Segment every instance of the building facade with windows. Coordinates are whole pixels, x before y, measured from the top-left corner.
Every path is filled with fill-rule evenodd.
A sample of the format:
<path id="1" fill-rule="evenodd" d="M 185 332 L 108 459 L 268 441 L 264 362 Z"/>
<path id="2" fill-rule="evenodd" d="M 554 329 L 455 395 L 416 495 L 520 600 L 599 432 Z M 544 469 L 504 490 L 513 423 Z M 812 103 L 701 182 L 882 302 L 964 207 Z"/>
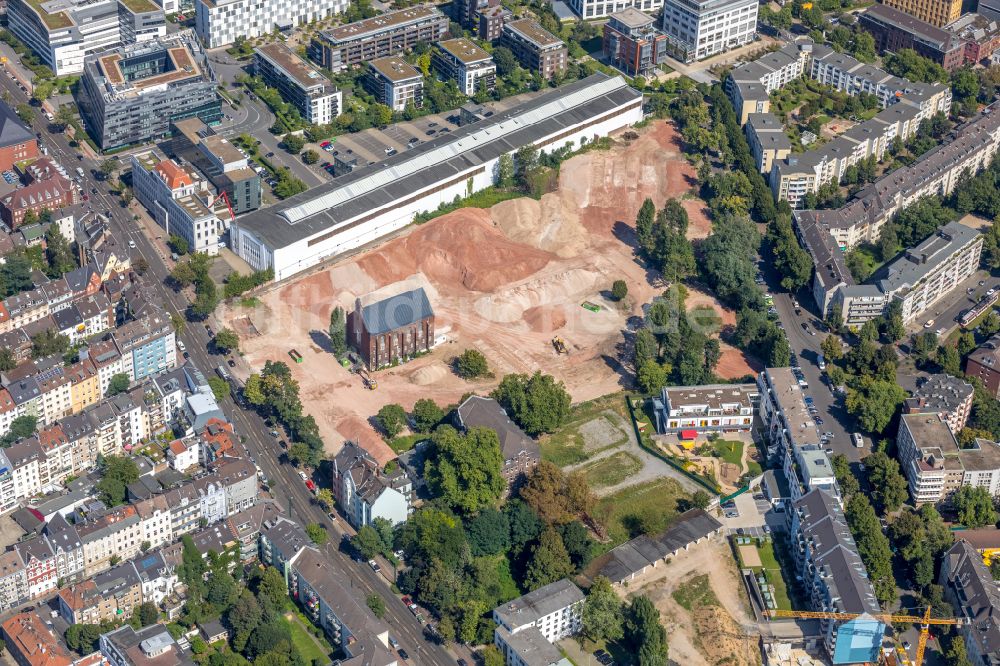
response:
<path id="1" fill-rule="evenodd" d="M 628 75 L 633 76 L 652 74 L 658 65 L 664 62 L 668 54 L 666 37 L 655 28 L 655 19 L 632 7 L 628 7 L 611 15 L 603 30 L 603 51 L 613 65 Z"/>
<path id="2" fill-rule="evenodd" d="M 317 20 L 321 20 L 344 12 L 349 4 L 346 0 L 195 0 L 195 30 L 206 48 L 212 49 L 232 44 L 239 37 L 251 39 L 271 33 L 275 28 L 288 29 Z"/>
<path id="3" fill-rule="evenodd" d="M 662 31 L 666 35 L 673 55 L 682 62 L 694 62 L 748 44 L 756 38 L 756 26 L 759 3 L 754 0 L 664 0 L 662 16 Z"/>
<path id="4" fill-rule="evenodd" d="M 295 107 L 307 122 L 316 125 L 327 125 L 342 112 L 342 94 L 317 70 L 303 60 L 282 42 L 275 42 L 258 47 L 254 51 L 254 68 L 256 75 L 262 78 L 266 85 L 277 89 L 283 98 Z"/>
<path id="5" fill-rule="evenodd" d="M 408 105 L 418 109 L 423 107 L 423 77 L 420 71 L 398 56 L 389 56 L 368 62 L 368 72 L 363 84 L 378 102 L 397 112 L 404 112 Z"/>
<path id="6" fill-rule="evenodd" d="M 546 30 L 534 19 L 525 18 L 508 22 L 503 27 L 500 39 L 500 44 L 510 49 L 523 66 L 533 73 L 537 73 L 545 79 L 549 79 L 553 76 L 565 72 L 568 61 L 568 50 L 562 40 Z"/>
<path id="7" fill-rule="evenodd" d="M 957 20 L 962 14 L 962 0 L 885 0 L 883 4 L 887 6 L 901 11 L 933 26 L 942 27 Z"/>
<path id="8" fill-rule="evenodd" d="M 467 96 L 473 96 L 480 90 L 492 91 L 495 87 L 496 77 L 496 68 L 491 55 L 467 38 L 459 38 L 438 42 L 432 57 L 432 64 L 442 79 L 455 81 L 460 91 Z"/>

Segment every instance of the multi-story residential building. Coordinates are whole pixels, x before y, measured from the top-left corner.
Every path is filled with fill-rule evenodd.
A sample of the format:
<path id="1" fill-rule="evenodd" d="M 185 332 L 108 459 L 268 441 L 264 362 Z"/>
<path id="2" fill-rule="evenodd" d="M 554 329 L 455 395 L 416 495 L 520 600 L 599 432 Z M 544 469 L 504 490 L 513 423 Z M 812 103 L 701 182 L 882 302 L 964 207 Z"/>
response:
<path id="1" fill-rule="evenodd" d="M 663 0 L 569 0 L 568 5 L 580 18 L 587 20 L 609 16 L 614 13 L 632 7 L 646 13 L 654 13 L 665 5 Z"/>
<path id="2" fill-rule="evenodd" d="M 10 31 L 27 45 L 58 76 L 83 73 L 85 58 L 107 49 L 157 38 L 166 35 L 166 24 L 163 10 L 150 0 L 127 1 L 121 0 L 59 0 L 52 2 L 39 3 L 26 0 L 11 0 L 6 4 Z"/>
<path id="3" fill-rule="evenodd" d="M 750 113 L 744 129 L 749 146 L 755 160 L 758 170 L 763 174 L 770 174 L 773 166 L 777 161 L 787 159 L 791 154 L 791 142 L 780 120 L 771 113 Z"/>
<path id="4" fill-rule="evenodd" d="M 221 237 L 227 227 L 224 219 L 229 220 L 224 199 L 216 199 L 208 184 L 200 179 L 194 170 L 162 156 L 158 151 L 151 150 L 131 156 L 134 189 L 136 197 L 150 213 L 156 222 L 162 226 L 167 234 L 175 234 L 186 239 L 192 251 L 214 255 L 218 253 Z"/>
<path id="5" fill-rule="evenodd" d="M 60 581 L 67 583 L 76 581 L 83 575 L 85 568 L 83 545 L 78 533 L 73 525 L 69 523 L 63 515 L 56 513 L 45 525 L 43 533 L 55 557 L 56 563 L 57 586 Z"/>
<path id="6" fill-rule="evenodd" d="M 578 633 L 582 628 L 582 612 L 584 596 L 578 587 L 568 579 L 563 579 L 537 589 L 493 610 L 493 619 L 496 624 L 493 641 L 503 655 L 508 666 L 517 666 L 544 662 L 532 660 L 530 654 L 539 651 L 544 654 L 552 648 L 551 644 Z"/>
<path id="7" fill-rule="evenodd" d="M 328 18 L 345 10 L 348 4 L 343 0 L 290 0 L 279 2 L 275 0 L 195 0 L 195 29 L 203 44 L 210 50 L 231 44 L 239 37 L 251 39 L 268 34 L 276 27 L 289 28 Z"/>
<path id="8" fill-rule="evenodd" d="M 254 51 L 254 70 L 256 75 L 262 78 L 265 84 L 278 90 L 284 100 L 296 108 L 307 122 L 316 125 L 325 125 L 331 123 L 343 110 L 342 94 L 319 71 L 304 61 L 283 43 L 275 42 L 258 47 Z"/>
<path id="9" fill-rule="evenodd" d="M 977 377 L 982 381 L 985 388 L 994 396 L 1000 398 L 1000 333 L 992 337 L 981 345 L 968 356 L 966 364 L 966 374 L 971 377 Z"/>
<path id="10" fill-rule="evenodd" d="M 348 343 L 358 351 L 367 367 L 372 370 L 407 360 L 415 354 L 431 350 L 434 339 L 434 313 L 424 289 L 418 288 L 386 298 L 364 304 L 362 298 L 357 298 L 354 311 L 348 314 L 346 325 L 350 332 Z"/>
<path id="11" fill-rule="evenodd" d="M 177 159 L 191 164 L 206 176 L 219 193 L 219 197 L 225 194 L 234 216 L 260 208 L 261 203 L 261 178 L 251 167 L 247 157 L 223 136 L 218 135 L 199 118 L 193 117 L 172 123 L 173 138 L 170 142 L 171 154 Z"/>
<path id="12" fill-rule="evenodd" d="M 648 75 L 653 73 L 658 65 L 664 62 L 668 54 L 667 38 L 654 27 L 655 19 L 632 7 L 628 7 L 611 15 L 603 30 L 603 51 L 611 64 L 631 76 Z"/>
<path id="13" fill-rule="evenodd" d="M 663 434 L 693 430 L 699 433 L 749 431 L 752 426 L 755 408 L 760 399 L 757 384 L 746 384 L 712 385 L 677 387 L 662 387 L 660 397 L 653 400 L 657 432 Z"/>
<path id="14" fill-rule="evenodd" d="M 162 310 L 150 310 L 147 314 L 116 329 L 111 335 L 123 359 L 123 372 L 129 375 L 130 380 L 135 381 L 174 367 L 176 363 L 176 352 L 175 333 L 169 316 Z"/>
<path id="15" fill-rule="evenodd" d="M 150 552 L 129 562 L 134 568 L 140 583 L 143 603 L 150 602 L 159 607 L 165 599 L 171 595 L 178 584 L 178 575 L 176 571 L 176 567 L 165 560 L 162 553 Z"/>
<path id="16" fill-rule="evenodd" d="M 910 414 L 937 414 L 946 423 L 953 433 L 959 433 L 965 426 L 971 412 L 974 394 L 973 386 L 967 382 L 951 375 L 943 374 L 934 374 L 924 380 L 910 398 L 904 402 L 903 412 Z"/>
<path id="17" fill-rule="evenodd" d="M 756 38 L 756 27 L 758 4 L 752 0 L 666 0 L 663 5 L 662 20 L 662 30 L 666 34 L 671 50 L 675 57 L 685 62 L 694 62 L 748 44 Z"/>
<path id="18" fill-rule="evenodd" d="M 195 662 L 191 658 L 189 651 L 181 649 L 164 624 L 154 624 L 136 631 L 130 624 L 126 624 L 100 636 L 100 652 L 111 666 L 150 666 L 164 664 L 175 666 L 194 666 Z"/>
<path id="19" fill-rule="evenodd" d="M 383 472 L 382 467 L 366 450 L 353 442 L 347 441 L 333 460 L 333 484 L 334 495 L 350 523 L 357 528 L 370 524 L 375 518 L 382 518 L 397 526 L 406 521 L 412 508 L 411 503 L 412 484 L 404 470 L 398 469 L 388 474 Z"/>
<path id="20" fill-rule="evenodd" d="M 0 610 L 6 611 L 19 605 L 29 598 L 27 579 L 24 564 L 17 550 L 10 550 L 0 554 Z"/>
<path id="21" fill-rule="evenodd" d="M 432 5 L 419 5 L 412 7 L 386 12 L 370 18 L 353 22 L 321 32 L 312 39 L 309 49 L 310 58 L 325 68 L 337 73 L 349 67 L 362 65 L 373 60 L 399 54 L 410 49 L 419 42 L 432 43 L 442 40 L 448 32 L 448 17 Z"/>
<path id="22" fill-rule="evenodd" d="M 460 91 L 467 96 L 474 96 L 479 89 L 490 91 L 495 88 L 496 68 L 491 55 L 467 38 L 458 38 L 438 42 L 432 57 L 432 64 L 442 79 L 455 81 Z"/>
<path id="23" fill-rule="evenodd" d="M 260 560 L 264 565 L 273 566 L 283 573 L 287 585 L 293 579 L 294 575 L 291 570 L 291 564 L 304 549 L 313 548 L 312 543 L 305 531 L 296 523 L 282 516 L 278 516 L 264 521 L 260 529 Z"/>
<path id="24" fill-rule="evenodd" d="M 58 175 L 56 177 L 42 181 L 35 181 L 4 196 L 0 201 L 0 218 L 12 229 L 18 229 L 29 211 L 37 216 L 46 210 L 52 212 L 77 203 L 79 195 L 77 188 L 69 178 Z"/>
<path id="25" fill-rule="evenodd" d="M 28 438 L 12 445 L 4 451 L 12 470 L 11 482 L 13 486 L 13 494 L 15 498 L 29 498 L 40 494 L 43 488 L 48 485 L 48 475 L 45 454 L 36 438 Z"/>
<path id="26" fill-rule="evenodd" d="M 770 109 L 770 93 L 809 72 L 813 43 L 806 41 L 787 45 L 778 50 L 767 53 L 754 61 L 748 62 L 734 68 L 725 83 L 728 96 L 732 102 L 741 125 L 747 123 L 750 113 L 768 113 Z"/>
<path id="27" fill-rule="evenodd" d="M 985 488 L 992 496 L 1000 495 L 1000 444 L 978 437 L 970 448 L 960 448 L 952 431 L 941 417 L 932 413 L 902 415 L 897 436 L 897 447 L 902 469 L 908 480 L 912 497 L 917 504 L 943 502 L 961 486 L 968 485 Z"/>
<path id="28" fill-rule="evenodd" d="M 72 656 L 63 644 L 35 611 L 31 610 L 14 615 L 0 625 L 5 647 L 18 666 L 70 666 L 75 663 Z"/>
<path id="29" fill-rule="evenodd" d="M 887 4 L 877 4 L 870 7 L 858 17 L 858 25 L 873 36 L 879 53 L 894 53 L 903 49 L 913 49 L 919 54 L 936 62 L 951 72 L 965 63 L 965 43 L 951 31 L 932 25 Z"/>
<path id="30" fill-rule="evenodd" d="M 32 598 L 43 596 L 56 589 L 57 577 L 56 557 L 46 538 L 42 536 L 37 536 L 19 543 L 14 546 L 23 561 L 28 587 L 28 596 Z"/>
<path id="31" fill-rule="evenodd" d="M 171 509 L 165 495 L 156 495 L 136 502 L 134 504 L 140 519 L 142 542 L 149 544 L 149 550 L 154 550 L 173 541 L 174 539 Z"/>
<path id="32" fill-rule="evenodd" d="M 480 396 L 470 396 L 463 401 L 455 411 L 456 425 L 461 429 L 466 431 L 472 428 L 489 428 L 497 434 L 504 463 L 502 469 L 509 493 L 516 489 L 525 476 L 531 473 L 541 460 L 540 447 L 536 442 L 525 434 L 521 428 L 511 421 L 504 409 L 494 399 Z"/>
<path id="33" fill-rule="evenodd" d="M 20 119 L 12 108 L 6 102 L 0 102 L 0 170 L 7 171 L 12 170 L 17 162 L 38 157 L 39 151 L 36 136 Z"/>
<path id="34" fill-rule="evenodd" d="M 986 15 L 977 13 L 968 13 L 946 27 L 948 31 L 964 44 L 964 61 L 969 64 L 990 63 L 993 55 L 1000 47 L 1000 17 Z"/>
<path id="35" fill-rule="evenodd" d="M 863 614 L 857 618 L 843 623 L 828 619 L 820 621 L 824 644 L 834 663 L 877 662 L 886 625 L 871 616 L 880 612 L 880 606 L 850 530 L 838 497 L 822 489 L 816 489 L 793 501 L 786 512 L 787 531 L 792 541 L 790 550 L 797 574 L 808 594 L 810 606 L 817 611 Z"/>
<path id="36" fill-rule="evenodd" d="M 197 116 L 207 123 L 216 122 L 222 118 L 221 103 L 217 90 L 218 83 L 205 53 L 189 31 L 183 31 L 162 39 L 122 47 L 113 51 L 100 53 L 87 59 L 81 84 L 80 109 L 89 131 L 101 148 L 106 150 L 148 141 L 168 135 L 171 121 Z"/>
<path id="37" fill-rule="evenodd" d="M 112 621 L 131 616 L 134 609 L 143 603 L 143 584 L 133 563 L 129 560 L 82 582 L 60 589 L 58 596 L 59 607 L 63 617 L 71 624 L 99 624 L 105 621 Z"/>
<path id="38" fill-rule="evenodd" d="M 942 559 L 938 583 L 944 588 L 945 599 L 951 603 L 956 618 L 963 620 L 958 630 L 964 641 L 969 662 L 973 664 L 994 664 L 1000 651 L 1000 625 L 992 620 L 1000 614 L 1000 591 L 980 553 L 959 535 L 959 540 L 947 551 Z"/>
<path id="39" fill-rule="evenodd" d="M 126 560 L 137 555 L 143 541 L 141 519 L 135 507 L 131 505 L 126 505 L 91 516 L 75 524 L 76 529 L 83 545 L 85 576 L 90 577 L 111 567 L 111 559 Z"/>
<path id="40" fill-rule="evenodd" d="M 396 111 L 402 112 L 409 106 L 421 109 L 423 98 L 423 77 L 419 71 L 400 57 L 390 56 L 368 62 L 368 73 L 364 80 L 364 85 L 377 101 Z"/>
<path id="41" fill-rule="evenodd" d="M 957 20 L 962 12 L 962 0 L 885 0 L 884 4 L 891 8 L 899 10 L 933 26 L 942 27 Z"/>
<path id="42" fill-rule="evenodd" d="M 566 70 L 568 58 L 568 50 L 563 41 L 545 29 L 534 19 L 526 18 L 508 22 L 503 26 L 500 39 L 500 44 L 510 49 L 523 67 L 545 79 L 550 79 L 554 76 L 563 74 Z"/>

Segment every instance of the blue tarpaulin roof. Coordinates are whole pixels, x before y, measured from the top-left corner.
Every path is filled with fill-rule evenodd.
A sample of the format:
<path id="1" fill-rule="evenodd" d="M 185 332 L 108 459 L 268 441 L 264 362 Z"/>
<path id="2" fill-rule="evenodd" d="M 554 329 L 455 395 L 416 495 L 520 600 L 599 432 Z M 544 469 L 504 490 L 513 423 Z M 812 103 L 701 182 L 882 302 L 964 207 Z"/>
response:
<path id="1" fill-rule="evenodd" d="M 858 664 L 868 662 L 877 662 L 885 632 L 885 625 L 870 615 L 866 614 L 844 623 L 838 627 L 833 658 L 833 664 Z"/>

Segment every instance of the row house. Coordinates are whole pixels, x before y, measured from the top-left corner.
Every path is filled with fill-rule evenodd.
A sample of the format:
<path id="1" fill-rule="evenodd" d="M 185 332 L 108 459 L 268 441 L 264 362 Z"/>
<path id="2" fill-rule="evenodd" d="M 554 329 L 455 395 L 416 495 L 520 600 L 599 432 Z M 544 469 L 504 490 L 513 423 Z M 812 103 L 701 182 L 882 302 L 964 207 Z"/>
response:
<path id="1" fill-rule="evenodd" d="M 261 535 L 264 524 L 275 520 L 281 516 L 281 507 L 269 500 L 265 500 L 254 505 L 229 517 L 226 522 L 239 543 L 241 561 L 245 563 L 256 561 L 259 555 Z"/>
<path id="2" fill-rule="evenodd" d="M 176 571 L 176 567 L 166 561 L 162 554 L 153 552 L 141 556 L 131 562 L 139 579 L 141 586 L 143 602 L 151 602 L 159 607 L 165 599 L 171 595 L 178 584 L 179 579 Z"/>
<path id="3" fill-rule="evenodd" d="M 106 621 L 120 621 L 130 616 L 136 607 L 143 603 L 143 584 L 133 563 L 126 562 L 81 582 L 59 590 L 58 597 L 59 608 L 64 619 L 71 624 L 99 624 Z"/>
<path id="4" fill-rule="evenodd" d="M 24 564 L 19 553 L 14 549 L 0 554 L 0 611 L 6 611 L 19 605 L 28 599 L 28 584 Z"/>
<path id="5" fill-rule="evenodd" d="M 92 337 L 114 328 L 114 311 L 108 298 L 105 294 L 99 293 L 92 296 L 87 296 L 59 311 L 52 314 L 58 331 L 69 338 L 71 344 L 76 345 Z"/>
<path id="6" fill-rule="evenodd" d="M 88 407 L 100 401 L 104 394 L 101 390 L 100 379 L 97 369 L 89 359 L 83 359 L 67 367 L 66 374 L 70 377 L 71 385 L 71 414 L 78 414 Z"/>
<path id="7" fill-rule="evenodd" d="M 7 608 L 27 599 L 35 599 L 55 591 L 61 583 L 77 580 L 83 573 L 83 548 L 78 533 L 62 516 L 57 516 L 47 524 L 41 534 L 16 544 L 0 557 L 0 593 L 5 595 L 0 601 L 0 607 Z"/>
<path id="8" fill-rule="evenodd" d="M 85 358 L 91 362 L 97 371 L 101 395 L 105 395 L 109 386 L 111 378 L 115 375 L 125 373 L 125 368 L 122 355 L 113 341 L 109 339 L 93 343 L 80 352 L 81 359 Z"/>
<path id="9" fill-rule="evenodd" d="M 169 316 L 164 310 L 158 308 L 150 311 L 142 317 L 117 328 L 111 335 L 123 359 L 123 371 L 129 375 L 130 380 L 136 381 L 165 370 L 173 368 L 176 364 L 176 348 L 174 328 Z"/>
<path id="10" fill-rule="evenodd" d="M 15 547 L 24 563 L 29 597 L 36 598 L 47 594 L 55 590 L 57 581 L 56 560 L 55 555 L 47 540 L 42 535 L 19 543 Z"/>
<path id="11" fill-rule="evenodd" d="M 128 559 L 138 554 L 142 540 L 142 528 L 140 518 L 135 506 L 122 506 L 108 511 L 78 524 L 77 529 L 83 543 L 85 563 L 85 576 L 92 576 L 96 573 L 108 569 L 112 558 Z"/>
<path id="12" fill-rule="evenodd" d="M 174 535 L 172 530 L 171 511 L 165 495 L 158 495 L 135 502 L 134 505 L 140 517 L 142 536 L 142 542 L 148 544 L 148 549 L 154 550 L 173 541 Z"/>

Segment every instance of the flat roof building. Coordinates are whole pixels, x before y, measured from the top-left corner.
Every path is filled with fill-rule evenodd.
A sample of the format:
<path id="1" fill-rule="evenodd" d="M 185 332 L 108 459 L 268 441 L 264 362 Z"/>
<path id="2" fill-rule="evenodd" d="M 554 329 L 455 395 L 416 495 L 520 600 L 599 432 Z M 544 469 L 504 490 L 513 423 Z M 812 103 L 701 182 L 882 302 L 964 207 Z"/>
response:
<path id="1" fill-rule="evenodd" d="M 80 110 L 88 130 L 103 150 L 149 141 L 167 135 L 172 121 L 196 116 L 209 124 L 222 118 L 221 103 L 217 90 L 218 83 L 204 52 L 192 33 L 186 30 L 162 39 L 123 47 L 87 58 L 81 83 Z"/>
<path id="2" fill-rule="evenodd" d="M 223 136 L 218 135 L 199 118 L 193 117 L 171 123 L 172 138 L 169 144 L 171 155 L 189 163 L 206 176 L 219 193 L 225 192 L 234 215 L 239 215 L 259 208 L 261 204 L 261 178 L 250 166 L 248 158 Z"/>
<path id="3" fill-rule="evenodd" d="M 968 13 L 945 27 L 947 31 L 963 42 L 965 47 L 964 57 L 965 63 L 974 64 L 985 62 L 990 62 L 994 53 L 1000 46 L 1000 17 L 977 13 Z"/>
<path id="4" fill-rule="evenodd" d="M 791 153 L 791 141 L 786 133 L 783 125 L 777 117 L 770 113 L 750 113 L 744 129 L 749 146 L 755 160 L 758 170 L 763 174 L 770 174 L 773 166 L 777 161 L 788 158 Z"/>
<path id="5" fill-rule="evenodd" d="M 604 27 L 602 44 L 604 53 L 613 65 L 628 75 L 632 76 L 652 74 L 666 59 L 668 54 L 667 38 L 655 28 L 655 19 L 632 7 L 629 7 L 611 15 Z"/>
<path id="6" fill-rule="evenodd" d="M 759 389 L 755 383 L 743 384 L 725 384 L 661 388 L 660 398 L 654 399 L 654 410 L 657 432 L 663 434 L 692 429 L 700 433 L 713 432 L 749 431 L 752 425 L 755 406 L 759 399 Z"/>
<path id="7" fill-rule="evenodd" d="M 497 160 L 528 144 L 547 152 L 566 146 L 576 146 L 642 120 L 642 97 L 621 78 L 599 74 L 547 91 L 519 105 L 426 142 L 289 199 L 276 206 L 239 218 L 230 230 L 233 250 L 256 269 L 273 268 L 276 280 L 282 280 L 345 251 L 383 237 L 411 223 L 418 212 L 436 210 L 440 204 L 495 184 Z"/>
<path id="8" fill-rule="evenodd" d="M 568 50 L 563 41 L 545 29 L 534 19 L 525 18 L 508 22 L 503 27 L 500 40 L 501 45 L 509 48 L 524 67 L 533 73 L 537 73 L 545 79 L 549 79 L 556 74 L 564 73 L 567 66 Z"/>
<path id="9" fill-rule="evenodd" d="M 303 60 L 282 42 L 275 42 L 258 47 L 254 51 L 254 69 L 256 74 L 264 80 L 265 84 L 278 90 L 283 99 L 295 107 L 307 122 L 316 125 L 327 125 L 342 112 L 342 93 L 315 68 Z"/>
<path id="10" fill-rule="evenodd" d="M 569 7 L 582 19 L 587 20 L 605 17 L 630 7 L 646 13 L 654 13 L 663 7 L 663 0 L 566 0 Z M 571 17 L 560 15 L 561 21 Z"/>
<path id="11" fill-rule="evenodd" d="M 366 88 L 371 92 L 378 102 L 387 106 L 394 111 L 401 112 L 408 106 L 421 109 L 423 100 L 423 77 L 420 71 L 398 56 L 389 56 L 368 62 L 368 72 L 364 82 Z"/>
<path id="12" fill-rule="evenodd" d="M 895 8 L 931 25 L 940 27 L 956 21 L 962 13 L 962 0 L 884 0 L 884 4 L 891 8 Z"/>
<path id="13" fill-rule="evenodd" d="M 442 79 L 455 81 L 460 91 L 467 96 L 474 96 L 478 90 L 492 91 L 495 87 L 496 68 L 491 55 L 467 38 L 458 38 L 438 42 L 433 53 L 432 64 Z"/>
<path id="14" fill-rule="evenodd" d="M 973 386 L 962 379 L 943 373 L 929 376 L 904 403 L 904 413 L 931 413 L 939 415 L 947 424 L 953 433 L 957 433 L 964 428 L 970 415 L 974 394 Z"/>
<path id="15" fill-rule="evenodd" d="M 665 0 L 662 14 L 662 30 L 667 36 L 671 51 L 676 58 L 684 62 L 694 62 L 748 44 L 756 38 L 756 24 L 759 3 L 754 0 Z"/>
<path id="16" fill-rule="evenodd" d="M 356 65 L 361 65 L 376 59 L 399 54 L 410 49 L 419 42 L 432 43 L 442 40 L 447 34 L 449 25 L 448 17 L 435 7 L 427 4 L 386 12 L 374 17 L 353 22 L 321 32 L 312 39 L 309 47 L 310 57 L 323 67 L 335 73 Z"/>
<path id="17" fill-rule="evenodd" d="M 873 36 L 879 53 L 894 53 L 903 49 L 913 49 L 920 55 L 930 59 L 951 71 L 965 64 L 965 43 L 951 31 L 935 26 L 907 13 L 886 4 L 874 4 L 858 17 L 858 25 Z"/>
<path id="18" fill-rule="evenodd" d="M 232 44 L 239 36 L 251 39 L 271 33 L 275 28 L 288 29 L 314 21 L 325 19 L 345 11 L 349 3 L 344 0 L 195 0 L 195 30 L 207 48 L 212 49 Z"/>

